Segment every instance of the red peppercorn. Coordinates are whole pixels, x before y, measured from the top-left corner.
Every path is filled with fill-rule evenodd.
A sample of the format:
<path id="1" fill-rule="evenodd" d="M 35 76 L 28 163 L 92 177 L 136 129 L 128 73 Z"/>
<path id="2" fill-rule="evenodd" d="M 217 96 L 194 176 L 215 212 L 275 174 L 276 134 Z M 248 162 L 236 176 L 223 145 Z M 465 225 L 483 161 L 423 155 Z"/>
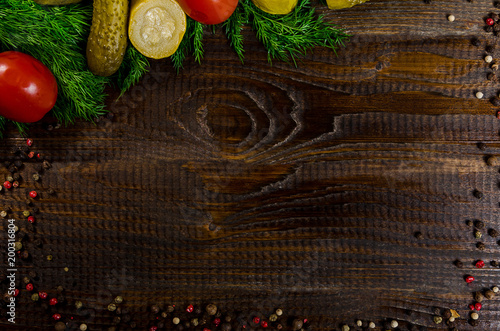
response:
<path id="1" fill-rule="evenodd" d="M 210 329 L 206 328 L 204 328 L 203 331 L 212 331 Z"/>
<path id="2" fill-rule="evenodd" d="M 19 293 L 19 289 L 16 288 L 14 291 L 14 297 L 17 297 Z"/>
<path id="3" fill-rule="evenodd" d="M 268 327 L 268 323 L 266 321 L 262 321 L 261 324 L 261 325 L 263 328 L 267 328 Z"/>
<path id="4" fill-rule="evenodd" d="M 213 322 L 217 327 L 221 322 L 220 318 L 215 318 L 213 321 Z"/>
<path id="5" fill-rule="evenodd" d="M 254 317 L 253 319 L 253 323 L 256 324 L 260 324 L 260 318 L 258 317 Z"/>
<path id="6" fill-rule="evenodd" d="M 46 299 L 48 296 L 49 295 L 45 292 L 39 292 L 38 295 L 39 293 L 39 298 L 44 299 Z"/>
<path id="7" fill-rule="evenodd" d="M 33 284 L 29 283 L 26 285 L 26 290 L 28 291 L 32 291 L 34 288 Z"/>
<path id="8" fill-rule="evenodd" d="M 465 281 L 468 283 L 471 283 L 476 279 L 472 276 L 469 275 L 465 277 Z"/>
<path id="9" fill-rule="evenodd" d="M 56 305 L 58 302 L 57 298 L 51 298 L 49 302 L 50 305 Z"/>
<path id="10" fill-rule="evenodd" d="M 33 143 L 33 140 L 30 138 L 29 137 L 26 141 L 27 146 L 31 147 Z"/>
<path id="11" fill-rule="evenodd" d="M 490 26 L 494 25 L 495 23 L 494 19 L 492 18 L 487 18 L 486 20 L 486 24 Z"/>
<path id="12" fill-rule="evenodd" d="M 31 198 L 36 198 L 37 196 L 37 192 L 35 191 L 31 191 L 30 190 L 29 195 Z"/>
<path id="13" fill-rule="evenodd" d="M 485 265 L 484 261 L 480 260 L 475 263 L 476 268 L 483 268 Z"/>
<path id="14" fill-rule="evenodd" d="M 29 221 L 27 222 L 34 223 L 35 223 L 35 217 L 33 216 L 29 216 L 27 220 Z"/>
<path id="15" fill-rule="evenodd" d="M 474 308 L 478 311 L 482 309 L 482 304 L 478 302 L 476 304 L 475 302 Z"/>
<path id="16" fill-rule="evenodd" d="M 56 313 L 52 315 L 52 318 L 55 320 L 59 320 L 61 319 L 61 315 L 57 313 Z"/>
<path id="17" fill-rule="evenodd" d="M 8 181 L 5 181 L 3 184 L 3 185 L 6 189 L 10 189 L 12 187 L 12 183 Z"/>
<path id="18" fill-rule="evenodd" d="M 189 305 L 186 309 L 187 312 L 189 313 L 193 312 L 194 308 L 193 305 Z"/>
<path id="19" fill-rule="evenodd" d="M 41 154 L 39 153 L 36 154 L 37 158 L 41 159 L 39 158 L 41 158 Z"/>
<path id="20" fill-rule="evenodd" d="M 149 331 L 155 331 L 159 328 L 156 326 L 151 326 L 149 329 Z"/>
<path id="21" fill-rule="evenodd" d="M 35 155 L 36 154 L 32 151 L 28 153 L 28 157 L 31 158 L 33 158 Z"/>
<path id="22" fill-rule="evenodd" d="M 469 304 L 469 306 L 468 306 L 470 310 L 475 310 L 475 305 L 473 304 Z"/>

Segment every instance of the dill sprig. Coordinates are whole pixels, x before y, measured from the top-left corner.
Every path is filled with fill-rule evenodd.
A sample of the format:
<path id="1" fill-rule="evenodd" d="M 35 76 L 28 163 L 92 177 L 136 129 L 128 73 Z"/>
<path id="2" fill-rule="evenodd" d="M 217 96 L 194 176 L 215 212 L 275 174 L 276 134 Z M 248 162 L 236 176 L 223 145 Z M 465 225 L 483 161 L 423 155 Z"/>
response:
<path id="1" fill-rule="evenodd" d="M 311 4 L 311 0 L 299 0 L 297 5 L 292 12 L 286 15 L 274 15 L 264 12 L 254 5 L 251 0 L 239 0 L 239 4 L 231 17 L 221 24 L 231 46 L 243 63 L 244 59 L 244 38 L 242 32 L 244 26 L 250 26 L 256 34 L 257 39 L 261 42 L 268 52 L 268 61 L 279 60 L 296 64 L 296 59 L 305 56 L 308 51 L 316 47 L 325 47 L 335 50 L 348 39 L 349 35 L 342 29 L 333 23 L 326 21 L 324 15 L 317 15 L 315 9 Z M 193 39 L 189 37 L 183 41 L 182 56 L 175 54 L 174 67 L 182 68 L 182 63 L 189 50 L 197 51 L 198 46 L 193 43 Z M 188 25 L 186 35 L 192 36 L 192 26 Z M 198 31 L 196 36 L 203 36 L 202 32 Z M 195 28 L 200 29 L 200 26 L 207 27 L 200 24 Z M 201 39 L 196 41 L 201 45 Z"/>
<path id="2" fill-rule="evenodd" d="M 46 65 L 53 73 L 58 84 L 59 93 L 55 106 L 51 111 L 53 116 L 61 123 L 68 124 L 77 119 L 82 119 L 92 121 L 98 116 L 105 113 L 106 85 L 114 84 L 124 91 L 136 83 L 147 70 L 148 61 L 129 44 L 124 64 L 113 77 L 102 77 L 94 75 L 88 70 L 85 54 L 86 41 L 89 33 L 92 16 L 92 2 L 83 2 L 79 4 L 60 6 L 42 6 L 35 3 L 31 0 L 1 0 L 0 5 L 0 51 L 15 50 L 30 54 Z M 28 124 L 14 123 L 21 133 L 28 129 Z M 3 117 L 0 121 L 0 135 L 7 122 Z"/>
<path id="3" fill-rule="evenodd" d="M 187 22 L 186 31 L 184 36 L 177 50 L 171 57 L 172 62 L 173 66 L 178 73 L 183 67 L 183 63 L 188 54 L 193 54 L 196 62 L 200 64 L 204 56 L 203 39 L 204 30 L 205 26 L 203 24 L 194 20 L 187 16 Z"/>

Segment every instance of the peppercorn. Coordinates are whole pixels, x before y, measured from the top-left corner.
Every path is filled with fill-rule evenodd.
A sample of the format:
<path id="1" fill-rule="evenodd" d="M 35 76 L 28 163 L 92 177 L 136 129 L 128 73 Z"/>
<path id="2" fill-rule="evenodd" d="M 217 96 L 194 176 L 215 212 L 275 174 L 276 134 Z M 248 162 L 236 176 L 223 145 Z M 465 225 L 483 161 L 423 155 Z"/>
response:
<path id="1" fill-rule="evenodd" d="M 343 325 L 342 327 L 342 331 L 350 331 L 350 327 L 347 325 Z M 298 329 L 293 329 L 296 330 L 300 330 Z"/>
<path id="2" fill-rule="evenodd" d="M 152 305 L 151 308 L 151 312 L 154 314 L 158 314 L 160 312 L 160 308 L 156 305 Z"/>
<path id="3" fill-rule="evenodd" d="M 474 37 L 471 41 L 471 43 L 472 45 L 477 47 L 481 45 L 481 41 L 479 39 L 475 38 Z"/>
<path id="4" fill-rule="evenodd" d="M 360 327 L 364 324 L 363 323 L 361 320 L 357 320 L 356 323 L 357 326 Z"/>
<path id="5" fill-rule="evenodd" d="M 233 328 L 231 328 L 231 324 L 227 323 L 223 323 L 221 326 L 221 331 L 229 331 Z"/>
<path id="6" fill-rule="evenodd" d="M 0 217 L 5 218 L 6 217 L 8 213 L 4 210 L 3 210 L 1 211 L 0 212 Z"/>
<path id="7" fill-rule="evenodd" d="M 479 314 L 475 312 L 472 312 L 470 316 L 472 320 L 476 320 L 479 319 Z"/>
<path id="8" fill-rule="evenodd" d="M 485 298 L 490 300 L 494 298 L 495 297 L 495 293 L 491 290 L 486 290 L 484 294 Z"/>
<path id="9" fill-rule="evenodd" d="M 376 326 L 374 322 L 370 322 L 368 326 L 369 328 L 374 329 Z"/>
<path id="10" fill-rule="evenodd" d="M 272 322 L 273 322 L 277 321 L 278 317 L 276 314 L 272 314 L 269 316 L 269 320 Z"/>
<path id="11" fill-rule="evenodd" d="M 457 268 L 462 268 L 463 266 L 463 262 L 460 260 L 456 260 L 454 263 Z"/>
<path id="12" fill-rule="evenodd" d="M 80 301 L 76 301 L 75 303 L 75 307 L 77 310 L 83 307 L 83 303 Z"/>
<path id="13" fill-rule="evenodd" d="M 471 283 L 475 280 L 473 276 L 469 275 L 466 275 L 468 276 L 464 276 L 466 277 L 464 278 L 467 283 Z"/>
<path id="14" fill-rule="evenodd" d="M 478 242 L 476 245 L 476 247 L 480 250 L 485 250 L 485 244 L 482 242 Z"/>
<path id="15" fill-rule="evenodd" d="M 391 328 L 397 328 L 399 324 L 398 321 L 394 320 L 393 319 L 390 323 Z"/>
<path id="16" fill-rule="evenodd" d="M 500 291 L 499 287 L 495 286 L 493 288 L 492 286 L 492 290 L 494 293 L 498 293 Z"/>
<path id="17" fill-rule="evenodd" d="M 481 191 L 477 190 L 474 190 L 473 193 L 474 197 L 478 199 L 482 199 L 484 195 Z M 480 97 L 478 97 L 479 98 L 481 97 L 482 99 L 482 93 L 480 92 L 477 93 L 481 93 Z M 477 96 L 477 94 L 475 95 Z"/>
<path id="18" fill-rule="evenodd" d="M 166 309 L 168 313 L 172 313 L 175 309 L 174 306 L 170 305 L 166 307 Z"/>
<path id="19" fill-rule="evenodd" d="M 123 302 L 123 298 L 121 296 L 117 296 L 116 298 L 115 296 L 114 302 L 118 304 L 122 303 Z"/>
<path id="20" fill-rule="evenodd" d="M 80 331 L 86 331 L 87 329 L 87 325 L 85 324 L 81 324 L 79 327 Z"/>
<path id="21" fill-rule="evenodd" d="M 63 322 L 60 321 L 55 324 L 55 330 L 58 331 L 62 331 L 66 330 L 66 324 Z"/>
<path id="22" fill-rule="evenodd" d="M 497 230 L 495 229 L 490 229 L 489 228 L 488 233 L 490 236 L 490 237 L 494 238 L 498 237 L 499 234 Z"/>
<path id="23" fill-rule="evenodd" d="M 414 235 L 416 239 L 421 239 L 423 238 L 423 234 L 419 231 L 416 231 Z"/>
<path id="24" fill-rule="evenodd" d="M 277 316 L 281 316 L 283 314 L 283 310 L 281 309 L 276 309 L 275 313 L 276 313 Z"/>
<path id="25" fill-rule="evenodd" d="M 39 181 L 40 179 L 40 175 L 38 173 L 34 173 L 32 176 L 33 180 L 35 181 Z"/>
<path id="26" fill-rule="evenodd" d="M 442 323 L 443 319 L 441 316 L 435 316 L 434 315 L 433 320 L 435 324 L 439 324 Z"/>
<path id="27" fill-rule="evenodd" d="M 174 323 L 172 324 L 178 325 L 180 323 L 180 319 L 178 317 L 174 317 L 172 321 Z"/>
<path id="28" fill-rule="evenodd" d="M 107 307 L 108 310 L 111 311 L 115 311 L 117 307 L 116 306 L 114 303 L 110 303 Z"/>
<path id="29" fill-rule="evenodd" d="M 451 22 L 455 21 L 455 16 L 453 15 L 448 15 L 447 19 L 449 19 L 447 20 Z"/>
<path id="30" fill-rule="evenodd" d="M 300 319 L 295 319 L 292 324 L 292 329 L 296 331 L 301 329 L 303 326 L 303 321 Z"/>
<path id="31" fill-rule="evenodd" d="M 197 318 L 193 318 L 191 321 L 191 324 L 196 327 L 197 326 L 199 325 L 199 322 Z"/>
<path id="32" fill-rule="evenodd" d="M 51 255 L 47 255 L 46 258 L 49 262 L 50 261 L 53 259 L 53 256 Z"/>
<path id="33" fill-rule="evenodd" d="M 487 77 L 486 75 L 487 80 L 491 81 L 496 79 L 496 75 L 493 73 L 491 72 L 487 74 Z M 493 100 L 495 100 L 494 98 L 492 101 L 493 104 Z"/>
<path id="34" fill-rule="evenodd" d="M 206 311 L 208 314 L 213 316 L 214 315 L 217 313 L 217 306 L 214 304 L 209 304 L 208 306 L 207 304 Z"/>
<path id="35" fill-rule="evenodd" d="M 23 246 L 21 242 L 17 241 L 14 244 L 14 249 L 17 251 L 21 250 Z"/>
<path id="36" fill-rule="evenodd" d="M 482 232 L 478 230 L 475 230 L 474 232 L 474 236 L 477 240 L 478 239 L 482 238 Z"/>
<path id="37" fill-rule="evenodd" d="M 44 160 L 42 164 L 42 167 L 46 170 L 50 169 L 52 165 L 51 164 L 48 160 Z"/>
<path id="38" fill-rule="evenodd" d="M 475 292 L 474 297 L 475 301 L 480 302 L 482 302 L 484 299 L 484 295 L 480 292 Z"/>

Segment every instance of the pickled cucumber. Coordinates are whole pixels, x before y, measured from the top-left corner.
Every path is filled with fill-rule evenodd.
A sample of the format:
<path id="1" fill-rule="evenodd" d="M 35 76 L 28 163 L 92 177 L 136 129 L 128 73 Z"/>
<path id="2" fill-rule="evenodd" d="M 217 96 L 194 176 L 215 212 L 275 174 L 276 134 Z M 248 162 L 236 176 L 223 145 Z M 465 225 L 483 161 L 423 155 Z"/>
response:
<path id="1" fill-rule="evenodd" d="M 94 0 L 93 5 L 93 13 L 91 29 L 87 44 L 86 53 L 88 66 L 91 72 L 100 76 L 110 76 L 118 70 L 123 60 L 127 45 L 127 26 L 129 6 L 128 0 Z"/>
<path id="2" fill-rule="evenodd" d="M 187 24 L 186 15 L 178 3 L 174 0 L 132 0 L 128 31 L 129 38 L 133 46 L 142 54 L 149 58 L 158 59 L 169 57 L 176 51 L 184 36 Z"/>
<path id="3" fill-rule="evenodd" d="M 64 5 L 78 3 L 82 1 L 83 0 L 34 0 L 35 3 L 42 5 Z"/>

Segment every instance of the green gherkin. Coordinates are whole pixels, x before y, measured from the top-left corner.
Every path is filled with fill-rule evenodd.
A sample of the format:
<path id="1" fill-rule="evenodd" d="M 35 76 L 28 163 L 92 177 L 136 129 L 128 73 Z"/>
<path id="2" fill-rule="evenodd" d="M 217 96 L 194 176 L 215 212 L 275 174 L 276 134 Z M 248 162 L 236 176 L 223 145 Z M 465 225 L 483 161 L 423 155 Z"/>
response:
<path id="1" fill-rule="evenodd" d="M 99 76 L 109 76 L 115 73 L 119 68 L 123 60 L 127 46 L 127 23 L 129 7 L 128 0 L 94 0 L 94 4 L 91 29 L 86 50 L 87 61 L 90 71 Z"/>
<path id="2" fill-rule="evenodd" d="M 83 0 L 34 0 L 35 3 L 42 5 L 64 5 L 78 3 L 82 1 Z"/>

